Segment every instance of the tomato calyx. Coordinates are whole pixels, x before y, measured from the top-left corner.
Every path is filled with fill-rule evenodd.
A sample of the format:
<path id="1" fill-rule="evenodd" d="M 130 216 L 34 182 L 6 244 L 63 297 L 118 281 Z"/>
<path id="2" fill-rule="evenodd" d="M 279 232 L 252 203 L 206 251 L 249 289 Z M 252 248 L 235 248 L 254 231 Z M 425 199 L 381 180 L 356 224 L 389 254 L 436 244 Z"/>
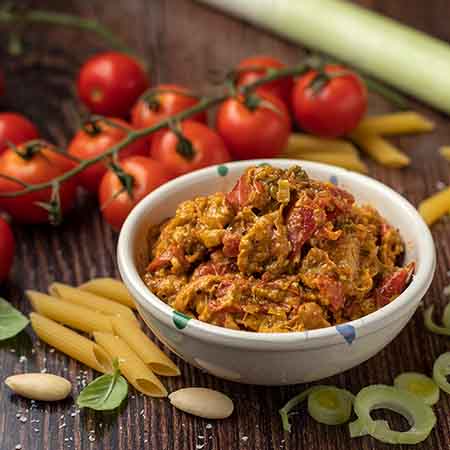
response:
<path id="1" fill-rule="evenodd" d="M 186 91 L 174 88 L 155 88 L 149 90 L 142 95 L 140 99 L 142 101 L 147 105 L 149 109 L 156 113 L 160 112 L 161 108 L 161 101 L 159 96 L 162 94 L 175 94 L 200 100 L 202 97 L 191 92 L 187 90 Z"/>
<path id="2" fill-rule="evenodd" d="M 33 140 L 26 143 L 19 147 L 14 144 L 10 143 L 11 149 L 20 157 L 25 161 L 29 161 L 37 154 L 41 152 L 45 148 L 51 147 L 47 142 L 40 140 Z"/>
<path id="3" fill-rule="evenodd" d="M 260 107 L 266 108 L 276 113 L 277 114 L 282 115 L 282 111 L 281 111 L 270 101 L 260 97 L 257 93 L 251 93 L 244 96 L 243 102 L 245 106 L 248 110 L 252 112 L 256 111 Z"/>
<path id="4" fill-rule="evenodd" d="M 178 140 L 176 146 L 176 150 L 178 154 L 188 161 L 192 161 L 197 153 L 192 143 L 192 141 L 185 137 L 178 122 L 169 125 L 169 127 L 176 136 Z"/>
<path id="5" fill-rule="evenodd" d="M 348 75 L 348 72 L 344 71 L 333 72 L 331 73 L 327 72 L 322 69 L 320 69 L 311 81 L 307 87 L 310 92 L 311 92 L 312 96 L 316 96 L 320 94 L 323 89 L 334 79 Z"/>
<path id="6" fill-rule="evenodd" d="M 244 96 L 244 104 L 248 110 L 252 112 L 256 110 L 261 104 L 262 100 L 258 95 L 254 93 L 250 93 L 250 94 Z"/>
<path id="7" fill-rule="evenodd" d="M 153 92 L 149 92 L 142 97 L 142 100 L 147 106 L 150 110 L 156 113 L 160 111 L 161 107 L 161 102 L 158 97 L 158 93 Z"/>
<path id="8" fill-rule="evenodd" d="M 116 175 L 122 185 L 122 189 L 117 192 L 111 199 L 111 201 L 123 192 L 127 192 L 130 198 L 133 198 L 133 189 L 135 182 L 134 177 L 123 170 L 123 169 L 117 162 L 112 162 L 108 164 L 110 169 Z"/>
<path id="9" fill-rule="evenodd" d="M 103 130 L 99 119 L 93 119 L 91 118 L 83 122 L 82 127 L 81 127 L 85 133 L 92 137 L 96 136 L 102 132 Z"/>

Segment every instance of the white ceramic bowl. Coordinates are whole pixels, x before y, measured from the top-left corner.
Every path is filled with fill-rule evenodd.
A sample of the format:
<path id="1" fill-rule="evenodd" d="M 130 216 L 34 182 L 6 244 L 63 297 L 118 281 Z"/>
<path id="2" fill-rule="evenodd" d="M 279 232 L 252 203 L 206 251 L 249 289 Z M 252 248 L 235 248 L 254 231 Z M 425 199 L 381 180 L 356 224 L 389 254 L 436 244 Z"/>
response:
<path id="1" fill-rule="evenodd" d="M 175 179 L 150 194 L 137 205 L 127 219 L 121 231 L 118 246 L 118 258 L 119 270 L 126 285 L 136 300 L 140 314 L 156 336 L 174 352 L 186 361 L 219 377 L 243 383 L 270 385 L 281 385 L 315 381 L 345 371 L 367 360 L 386 346 L 403 328 L 411 318 L 432 281 L 435 268 L 435 248 L 428 228 L 414 207 L 401 196 L 386 186 L 368 177 L 335 167 L 311 162 L 278 159 L 236 162 L 221 166 L 214 166 Z M 413 260 L 417 263 L 415 276 L 406 290 L 390 304 L 377 311 L 362 318 L 345 324 L 312 331 L 269 334 L 230 330 L 193 319 L 189 320 L 152 294 L 139 276 L 148 261 L 146 235 L 149 225 L 157 223 L 173 215 L 179 202 L 198 196 L 229 190 L 246 168 L 264 162 L 283 169 L 295 164 L 302 165 L 310 177 L 335 183 L 354 194 L 359 203 L 371 203 L 393 226 L 398 227 L 406 245 L 406 262 Z"/>

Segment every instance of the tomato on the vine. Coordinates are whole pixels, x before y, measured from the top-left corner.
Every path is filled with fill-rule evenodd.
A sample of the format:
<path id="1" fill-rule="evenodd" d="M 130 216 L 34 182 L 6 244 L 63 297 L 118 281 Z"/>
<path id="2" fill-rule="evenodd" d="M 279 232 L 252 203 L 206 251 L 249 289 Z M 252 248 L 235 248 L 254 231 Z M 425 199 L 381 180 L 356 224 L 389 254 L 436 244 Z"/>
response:
<path id="1" fill-rule="evenodd" d="M 39 138 L 39 131 L 33 123 L 23 115 L 16 113 L 0 113 L 0 154 L 8 147 L 10 143 L 18 145 L 31 140 Z"/>
<path id="2" fill-rule="evenodd" d="M 261 55 L 247 58 L 240 62 L 237 68 L 239 74 L 237 78 L 237 85 L 240 86 L 247 85 L 252 83 L 267 75 L 272 70 L 277 70 L 286 67 L 285 65 L 275 58 L 268 56 Z M 290 104 L 290 98 L 293 85 L 292 77 L 285 77 L 264 84 L 258 88 L 258 91 L 267 91 L 278 97 L 288 105 Z"/>
<path id="3" fill-rule="evenodd" d="M 297 123 L 302 129 L 317 135 L 327 137 L 336 137 L 344 135 L 352 131 L 363 117 L 367 109 L 367 90 L 362 80 L 353 72 L 344 67 L 335 65 L 327 65 L 322 75 L 316 71 L 310 71 L 296 80 L 292 94 L 292 107 Z"/>
<path id="4" fill-rule="evenodd" d="M 65 156 L 52 149 L 53 145 L 40 141 L 31 141 L 16 148 L 9 148 L 0 155 L 1 174 L 19 179 L 22 183 L 35 184 L 49 182 L 74 167 L 74 162 Z M 0 197 L 0 209 L 5 209 L 16 221 L 24 223 L 44 223 L 49 221 L 49 212 L 37 203 L 50 203 L 52 199 L 52 189 L 48 188 L 15 197 Z M 61 211 L 65 212 L 73 206 L 76 192 L 76 182 L 72 177 L 60 186 L 59 196 Z M 5 193 L 22 190 L 24 186 L 18 182 L 0 177 L 0 193 Z"/>
<path id="5" fill-rule="evenodd" d="M 68 153 L 82 160 L 90 159 L 103 153 L 116 144 L 123 140 L 127 135 L 127 130 L 132 130 L 131 126 L 123 120 L 115 118 L 111 118 L 108 120 L 118 125 L 117 127 L 113 125 L 101 120 L 87 124 L 76 133 L 69 145 Z M 89 191 L 93 193 L 97 193 L 102 177 L 107 172 L 107 167 L 105 162 L 99 162 L 89 167 L 78 174 L 78 179 L 81 185 Z M 149 150 L 147 141 L 144 139 L 139 139 L 121 150 L 119 154 L 120 158 L 136 155 L 147 155 Z"/>
<path id="6" fill-rule="evenodd" d="M 80 70 L 77 81 L 77 88 L 79 97 L 92 112 L 103 115 L 123 117 L 128 115 L 132 106 L 143 92 L 149 87 L 149 78 L 139 62 L 124 53 L 114 52 L 105 52 L 94 56 L 86 61 Z"/>
<path id="7" fill-rule="evenodd" d="M 101 211 L 105 219 L 115 230 L 119 230 L 130 212 L 139 201 L 152 191 L 164 183 L 170 180 L 173 176 L 162 164 L 147 157 L 139 156 L 132 156 L 120 162 L 120 177 L 111 169 L 103 176 L 99 190 L 99 200 L 101 207 Z M 131 189 L 132 195 L 127 191 L 126 185 Z"/>
<path id="8" fill-rule="evenodd" d="M 185 121 L 180 124 L 179 129 L 167 129 L 157 132 L 152 139 L 151 151 L 151 155 L 155 160 L 159 161 L 167 167 L 177 176 L 205 167 L 230 161 L 230 155 L 221 137 L 213 130 L 201 123 L 193 121 Z"/>
<path id="9" fill-rule="evenodd" d="M 15 249 L 15 242 L 13 234 L 11 229 L 8 223 L 0 216 L 0 282 L 4 281 L 8 277 L 13 261 Z"/>
<path id="10" fill-rule="evenodd" d="M 291 129 L 291 125 L 289 113 L 284 103 L 277 97 L 267 92 L 260 91 L 244 97 L 231 98 L 222 103 L 217 113 L 216 124 L 217 130 L 224 140 L 227 147 L 234 158 L 239 159 L 268 158 L 279 156 L 287 143 Z"/>
<path id="11" fill-rule="evenodd" d="M 133 125 L 137 128 L 144 128 L 153 126 L 158 122 L 192 107 L 196 105 L 200 100 L 188 88 L 173 84 L 162 84 L 144 94 L 138 101 L 133 108 L 131 113 Z M 202 111 L 189 118 L 189 120 L 193 120 L 205 123 L 207 119 L 206 112 Z"/>

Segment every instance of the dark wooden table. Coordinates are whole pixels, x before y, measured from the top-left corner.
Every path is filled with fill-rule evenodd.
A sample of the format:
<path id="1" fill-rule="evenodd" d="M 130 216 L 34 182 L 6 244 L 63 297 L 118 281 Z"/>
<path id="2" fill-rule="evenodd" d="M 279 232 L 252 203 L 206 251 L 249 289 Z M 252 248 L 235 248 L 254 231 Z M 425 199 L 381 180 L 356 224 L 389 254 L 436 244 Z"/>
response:
<path id="1" fill-rule="evenodd" d="M 295 417 L 294 432 L 289 436 L 282 433 L 277 411 L 285 401 L 306 386 L 267 388 L 229 383 L 205 374 L 178 360 L 182 370 L 182 377 L 166 381 L 169 390 L 192 385 L 213 387 L 227 393 L 235 400 L 236 410 L 231 419 L 212 423 L 175 411 L 166 400 L 153 400 L 132 392 L 126 405 L 118 413 L 104 414 L 76 410 L 72 399 L 56 404 L 32 403 L 11 394 L 4 385 L 0 384 L 0 450 L 112 449 L 155 450 L 277 450 L 312 449 L 323 450 L 404 448 L 384 445 L 369 438 L 350 440 L 346 427 L 329 427 L 317 424 L 304 413 Z M 295 63 L 301 54 L 298 47 L 187 0 L 131 0 L 116 2 L 74 0 L 62 3 L 55 0 L 37 0 L 31 5 L 98 18 L 113 29 L 150 62 L 152 80 L 185 84 L 205 93 L 211 93 L 218 89 L 213 82 L 244 57 L 260 53 L 273 54 L 288 63 Z M 29 49 L 23 57 L 13 58 L 0 52 L 1 66 L 7 73 L 7 93 L 0 103 L 1 110 L 20 110 L 37 122 L 46 137 L 63 146 L 76 128 L 77 106 L 72 97 L 73 79 L 78 66 L 87 56 L 105 48 L 98 38 L 84 33 L 40 26 L 25 33 Z M 117 276 L 115 253 L 117 236 L 100 218 L 95 198 L 80 197 L 80 207 L 57 229 L 48 226 L 16 227 L 17 255 L 11 281 L 1 288 L 1 294 L 26 313 L 30 309 L 23 293 L 25 289 L 45 290 L 52 280 L 76 284 L 96 276 Z M 449 349 L 448 338 L 434 336 L 425 331 L 419 311 L 398 338 L 374 358 L 354 369 L 325 381 L 357 392 L 363 386 L 374 383 L 391 383 L 396 374 L 409 370 L 430 373 L 433 361 L 441 353 Z M 414 204 L 437 190 L 439 183 L 449 183 L 449 166 L 437 154 L 438 145 L 450 143 L 449 118 L 413 102 L 414 107 L 428 115 L 438 126 L 432 135 L 396 139 L 397 143 L 412 156 L 413 164 L 406 170 L 388 170 L 369 162 L 371 175 L 402 193 Z M 27 330 L 17 338 L 0 344 L 0 374 L 2 378 L 14 373 L 44 370 L 65 376 L 75 384 L 74 394 L 93 376 L 92 372 L 44 345 L 40 345 L 31 331 Z M 450 7 L 448 0 L 360 0 L 359 3 L 448 41 L 450 37 L 448 22 Z M 450 255 L 449 220 L 443 220 L 432 228 L 437 247 L 438 268 L 434 282 L 424 301 L 445 304 L 441 289 L 449 283 Z M 441 450 L 450 448 L 449 396 L 443 395 L 436 409 L 438 423 L 428 440 L 415 448 Z M 370 103 L 372 112 L 388 111 L 392 108 L 382 99 L 372 96 Z M 6 30 L 0 30 L 3 44 Z"/>

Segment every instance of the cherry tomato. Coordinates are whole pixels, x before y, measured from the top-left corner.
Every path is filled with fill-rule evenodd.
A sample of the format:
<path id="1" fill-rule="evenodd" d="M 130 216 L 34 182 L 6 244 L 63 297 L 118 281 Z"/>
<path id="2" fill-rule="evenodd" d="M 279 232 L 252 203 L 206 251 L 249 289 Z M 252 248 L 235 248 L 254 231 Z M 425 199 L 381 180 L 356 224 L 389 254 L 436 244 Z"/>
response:
<path id="1" fill-rule="evenodd" d="M 16 149 L 8 148 L 0 157 L 1 173 L 18 179 L 25 183 L 34 184 L 48 182 L 74 167 L 74 162 L 62 155 L 51 150 L 52 145 L 39 140 L 38 144 L 34 142 L 22 144 Z M 11 198 L 0 197 L 0 208 L 6 210 L 16 221 L 24 223 L 44 223 L 49 221 L 49 214 L 45 209 L 37 205 L 36 202 L 50 202 L 52 192 L 51 188 Z M 60 188 L 61 211 L 65 212 L 73 206 L 76 192 L 76 184 L 73 177 L 62 184 Z M 18 182 L 5 179 L 0 177 L 0 193 L 16 191 L 24 189 Z"/>
<path id="2" fill-rule="evenodd" d="M 224 140 L 227 147 L 235 159 L 269 158 L 278 156 L 286 145 L 291 128 L 289 113 L 283 102 L 277 97 L 267 92 L 261 91 L 250 96 L 247 101 L 243 97 L 229 99 L 222 103 L 217 113 L 216 124 L 218 132 Z"/>
<path id="3" fill-rule="evenodd" d="M 103 176 L 99 190 L 99 200 L 101 207 L 102 214 L 106 220 L 115 230 L 119 230 L 129 213 L 139 201 L 152 191 L 164 183 L 170 180 L 173 176 L 162 164 L 147 157 L 139 156 L 132 156 L 122 161 L 120 165 L 124 172 L 132 177 L 132 197 L 125 191 L 123 191 L 124 187 L 120 179 L 114 172 L 110 170 Z"/>
<path id="4" fill-rule="evenodd" d="M 21 114 L 13 113 L 0 113 L 0 155 L 8 146 L 8 142 L 18 145 L 31 140 L 39 138 L 39 131 L 33 123 Z"/>
<path id="5" fill-rule="evenodd" d="M 268 74 L 268 70 L 273 69 L 280 69 L 286 66 L 278 60 L 269 56 L 255 56 L 242 60 L 238 66 L 238 70 L 240 70 L 240 74 L 237 79 L 237 85 L 240 86 L 246 85 L 254 82 Z M 267 91 L 278 97 L 288 105 L 290 104 L 290 100 L 293 83 L 292 77 L 285 77 L 278 80 L 267 83 L 258 88 L 258 91 Z M 244 71 L 242 69 L 249 69 L 254 67 L 260 69 Z"/>
<path id="6" fill-rule="evenodd" d="M 151 156 L 165 165 L 172 172 L 177 176 L 195 170 L 212 165 L 219 164 L 230 161 L 230 155 L 221 137 L 214 131 L 203 124 L 193 121 L 185 121 L 180 126 L 180 134 L 177 135 L 174 131 L 168 129 L 157 132 L 152 141 L 151 152 Z"/>
<path id="7" fill-rule="evenodd" d="M 70 143 L 67 151 L 72 155 L 83 160 L 95 157 L 109 149 L 112 146 L 123 140 L 127 134 L 126 130 L 110 125 L 103 121 L 98 121 L 93 124 L 88 124 L 83 128 L 78 131 Z M 107 167 L 105 163 L 101 162 L 91 166 L 79 173 L 78 178 L 81 185 L 91 192 L 96 194 L 101 181 L 102 176 L 106 173 Z M 123 158 L 134 155 L 147 155 L 149 150 L 146 139 L 139 139 L 123 149 L 120 153 L 120 158 Z M 112 118 L 111 121 L 127 129 L 131 130 L 131 126 L 123 120 Z"/>
<path id="8" fill-rule="evenodd" d="M 13 234 L 11 229 L 8 223 L 4 219 L 0 217 L 0 282 L 4 281 L 8 276 L 13 262 L 15 247 L 15 242 Z"/>
<path id="9" fill-rule="evenodd" d="M 153 126 L 158 122 L 192 107 L 198 103 L 199 99 L 190 95 L 192 91 L 181 86 L 173 84 L 162 84 L 144 94 L 134 106 L 131 113 L 133 125 L 137 128 L 144 128 Z M 206 123 L 207 119 L 206 112 L 204 111 L 191 117 L 190 120 L 195 120 L 201 122 Z M 151 134 L 150 140 L 153 138 Z"/>
<path id="10" fill-rule="evenodd" d="M 367 91 L 363 82 L 356 74 L 341 66 L 331 65 L 325 67 L 325 74 L 332 75 L 329 80 L 320 79 L 317 71 L 311 71 L 298 79 L 295 83 L 292 95 L 292 107 L 298 125 L 305 130 L 316 135 L 327 137 L 336 137 L 344 135 L 352 131 L 363 117 L 367 109 Z M 323 86 L 318 86 L 318 82 L 324 82 Z"/>
<path id="11" fill-rule="evenodd" d="M 77 88 L 79 97 L 91 111 L 98 114 L 121 117 L 127 116 L 131 108 L 138 98 L 149 86 L 149 78 L 139 63 L 131 57 L 125 54 L 117 52 L 106 52 L 94 56 L 86 61 L 79 72 L 77 83 Z"/>

